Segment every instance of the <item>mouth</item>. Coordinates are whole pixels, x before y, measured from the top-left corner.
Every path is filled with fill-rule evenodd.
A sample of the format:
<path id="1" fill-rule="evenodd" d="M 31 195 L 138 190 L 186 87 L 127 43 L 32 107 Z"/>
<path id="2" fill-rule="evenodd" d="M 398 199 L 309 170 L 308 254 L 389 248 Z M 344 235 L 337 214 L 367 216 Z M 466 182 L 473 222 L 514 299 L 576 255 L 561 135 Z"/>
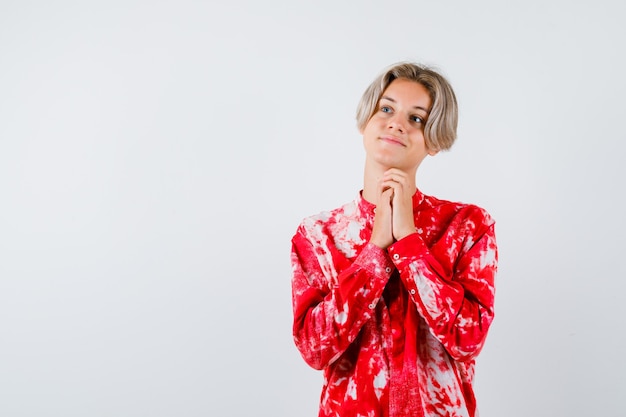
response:
<path id="1" fill-rule="evenodd" d="M 405 147 L 406 146 L 402 140 L 394 136 L 386 135 L 385 136 L 381 136 L 379 139 L 384 142 L 394 145 L 397 145 Z"/>

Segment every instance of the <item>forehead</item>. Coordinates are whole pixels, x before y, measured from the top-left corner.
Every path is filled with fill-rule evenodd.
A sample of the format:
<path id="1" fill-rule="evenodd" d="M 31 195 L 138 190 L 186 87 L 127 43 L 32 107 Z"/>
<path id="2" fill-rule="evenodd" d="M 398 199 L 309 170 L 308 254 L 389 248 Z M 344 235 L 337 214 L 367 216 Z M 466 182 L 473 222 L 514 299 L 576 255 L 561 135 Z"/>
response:
<path id="1" fill-rule="evenodd" d="M 430 109 L 432 101 L 428 89 L 422 84 L 418 82 L 402 78 L 397 78 L 388 85 L 381 96 L 380 100 L 386 99 L 401 104 L 405 106 L 422 108 L 423 109 Z"/>

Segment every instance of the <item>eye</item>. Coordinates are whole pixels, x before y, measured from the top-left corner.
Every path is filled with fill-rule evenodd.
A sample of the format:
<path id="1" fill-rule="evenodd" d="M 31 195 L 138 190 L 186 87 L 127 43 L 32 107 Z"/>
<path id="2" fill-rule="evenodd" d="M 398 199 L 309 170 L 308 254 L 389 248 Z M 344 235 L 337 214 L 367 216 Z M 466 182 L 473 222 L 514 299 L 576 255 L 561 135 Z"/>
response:
<path id="1" fill-rule="evenodd" d="M 389 113 L 393 110 L 388 106 L 381 106 L 380 109 L 380 111 L 385 113 Z"/>
<path id="2" fill-rule="evenodd" d="M 411 121 L 419 124 L 424 123 L 424 121 L 420 116 L 414 115 L 410 117 L 410 119 Z"/>

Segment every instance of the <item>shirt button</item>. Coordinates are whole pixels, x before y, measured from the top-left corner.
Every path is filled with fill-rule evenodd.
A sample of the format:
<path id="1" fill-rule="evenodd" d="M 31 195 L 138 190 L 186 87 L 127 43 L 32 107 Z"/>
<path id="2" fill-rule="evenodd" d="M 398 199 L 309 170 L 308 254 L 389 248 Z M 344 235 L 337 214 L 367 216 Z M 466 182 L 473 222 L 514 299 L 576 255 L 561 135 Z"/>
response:
<path id="1" fill-rule="evenodd" d="M 415 289 L 411 289 L 410 292 L 411 294 L 415 294 L 416 293 Z"/>
<path id="2" fill-rule="evenodd" d="M 386 267 L 385 271 L 388 273 L 392 272 L 391 271 L 391 268 L 390 267 Z"/>
<path id="3" fill-rule="evenodd" d="M 370 310 L 371 309 L 374 309 L 375 307 L 375 303 L 374 305 L 373 303 L 369 305 Z"/>
<path id="4" fill-rule="evenodd" d="M 373 208 L 372 212 L 375 214 L 376 212 L 376 208 Z"/>
<path id="5" fill-rule="evenodd" d="M 397 253 L 393 255 L 393 257 L 396 261 L 397 260 L 400 258 L 399 253 L 398 255 Z"/>

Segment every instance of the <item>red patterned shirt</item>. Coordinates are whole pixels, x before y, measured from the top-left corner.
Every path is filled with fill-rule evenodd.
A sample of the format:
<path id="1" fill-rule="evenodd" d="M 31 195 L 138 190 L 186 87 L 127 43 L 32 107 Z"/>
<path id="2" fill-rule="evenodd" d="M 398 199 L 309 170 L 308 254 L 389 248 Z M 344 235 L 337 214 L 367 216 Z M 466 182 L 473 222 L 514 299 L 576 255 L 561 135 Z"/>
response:
<path id="1" fill-rule="evenodd" d="M 394 243 L 386 251 L 370 243 L 375 206 L 361 197 L 337 209 L 304 219 L 292 239 L 292 286 L 294 317 L 293 330 L 295 344 L 309 366 L 324 371 L 319 417 L 434 416 L 477 416 L 472 385 L 475 359 L 482 347 L 494 315 L 494 282 L 497 266 L 497 252 L 493 219 L 482 209 L 476 206 L 440 200 L 417 191 L 413 198 L 416 232 Z"/>

